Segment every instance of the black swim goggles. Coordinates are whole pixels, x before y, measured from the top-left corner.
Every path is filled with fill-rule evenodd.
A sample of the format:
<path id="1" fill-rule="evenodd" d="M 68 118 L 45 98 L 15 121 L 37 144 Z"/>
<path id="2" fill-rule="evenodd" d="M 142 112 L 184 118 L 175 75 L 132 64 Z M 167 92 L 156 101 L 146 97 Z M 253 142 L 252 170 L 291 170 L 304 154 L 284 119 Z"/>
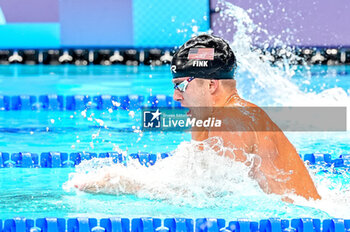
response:
<path id="1" fill-rule="evenodd" d="M 194 79 L 196 78 L 194 77 L 190 77 L 185 80 L 179 83 L 177 83 L 174 85 L 174 89 L 177 90 L 179 90 L 181 92 L 185 92 L 186 89 L 189 83 Z"/>

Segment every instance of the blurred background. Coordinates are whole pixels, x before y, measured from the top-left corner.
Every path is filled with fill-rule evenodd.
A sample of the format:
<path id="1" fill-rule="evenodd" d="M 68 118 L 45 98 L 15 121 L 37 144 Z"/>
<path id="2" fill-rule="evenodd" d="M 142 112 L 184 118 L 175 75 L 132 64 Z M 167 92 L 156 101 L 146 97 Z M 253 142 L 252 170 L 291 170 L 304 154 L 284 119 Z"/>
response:
<path id="1" fill-rule="evenodd" d="M 9 63 L 73 63 L 85 65 L 91 63 L 99 64 L 124 63 L 135 65 L 142 63 L 150 64 L 149 60 L 160 60 L 167 49 L 171 49 L 182 44 L 194 34 L 211 31 L 215 34 L 219 35 L 232 42 L 235 29 L 232 21 L 223 20 L 221 4 L 216 0 L 150 0 L 146 1 L 138 0 L 106 0 L 102 1 L 92 0 L 0 0 L 0 63 L 4 64 Z M 252 44 L 259 46 L 280 47 L 281 44 L 301 48 L 322 48 L 320 54 L 324 59 L 318 57 L 317 62 L 327 63 L 329 59 L 339 61 L 335 63 L 349 63 L 350 56 L 345 50 L 350 44 L 350 25 L 349 4 L 347 0 L 324 1 L 320 0 L 308 1 L 297 0 L 293 1 L 264 0 L 260 1 L 246 0 L 228 0 L 232 3 L 246 10 L 254 22 L 269 33 L 255 32 L 256 36 Z M 309 56 L 316 55 L 316 51 L 298 51 Z M 279 38 L 280 44 L 274 44 L 270 37 Z M 120 56 L 128 56 L 122 62 Z M 169 61 L 169 57 L 163 57 L 163 61 Z M 148 51 L 140 55 L 139 51 Z M 127 51 L 134 48 L 138 51 Z M 114 54 L 117 49 L 119 54 Z M 332 48 L 338 50 L 326 50 Z"/>

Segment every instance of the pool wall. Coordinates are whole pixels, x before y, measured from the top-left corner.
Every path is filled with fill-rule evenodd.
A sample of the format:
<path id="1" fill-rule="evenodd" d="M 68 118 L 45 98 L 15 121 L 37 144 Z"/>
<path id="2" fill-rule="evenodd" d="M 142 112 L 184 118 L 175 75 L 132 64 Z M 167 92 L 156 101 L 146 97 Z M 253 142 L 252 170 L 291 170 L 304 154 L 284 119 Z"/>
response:
<path id="1" fill-rule="evenodd" d="M 129 48 L 140 47 L 173 47 L 184 43 L 193 33 L 192 27 L 196 26 L 198 32 L 206 32 L 209 28 L 209 0 L 180 1 L 176 0 L 150 0 L 146 1 L 138 0 L 108 0 L 104 1 L 92 0 L 88 1 L 80 0 L 73 1 L 65 0 L 51 0 L 47 1 L 37 0 L 20 1 L 22 0 L 1 0 L 0 5 L 0 18 L 0 49 L 28 49 L 90 47 L 125 47 Z"/>
<path id="2" fill-rule="evenodd" d="M 159 48 L 179 46 L 189 38 L 193 33 L 204 32 L 211 28 L 216 35 L 223 31 L 225 39 L 231 41 L 235 30 L 230 22 L 220 22 L 220 13 L 222 6 L 218 5 L 218 0 L 193 1 L 157 0 L 144 1 L 140 0 L 128 0 L 102 1 L 92 0 L 88 2 L 81 0 L 71 1 L 65 0 L 61 1 L 55 0 L 46 1 L 40 0 L 17 1 L 9 0 L 3 0 L 0 4 L 0 43 L 0 49 L 6 49 L 65 48 L 100 47 L 127 47 L 132 48 L 141 47 L 145 48 L 155 47 Z M 350 5 L 347 0 L 325 1 L 304 1 L 300 0 L 283 2 L 275 0 L 265 0 L 257 2 L 252 0 L 228 0 L 241 8 L 251 11 L 250 15 L 255 22 L 268 31 L 268 34 L 260 34 L 260 41 L 268 41 L 270 36 L 279 36 L 285 44 L 292 46 L 327 47 L 350 47 L 350 27 L 346 22 L 350 21 L 348 12 Z M 227 26 L 233 30 L 226 31 Z"/>

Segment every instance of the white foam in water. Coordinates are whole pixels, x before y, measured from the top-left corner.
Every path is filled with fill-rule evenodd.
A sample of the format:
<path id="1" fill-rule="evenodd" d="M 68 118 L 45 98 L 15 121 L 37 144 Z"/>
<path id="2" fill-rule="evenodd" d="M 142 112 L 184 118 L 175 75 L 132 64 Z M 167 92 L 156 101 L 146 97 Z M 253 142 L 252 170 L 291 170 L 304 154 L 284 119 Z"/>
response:
<path id="1" fill-rule="evenodd" d="M 71 174 L 70 179 L 66 184 L 65 188 L 68 190 L 74 188 L 75 185 L 84 186 L 94 192 L 117 194 L 135 194 L 140 197 L 165 200 L 172 204 L 179 205 L 188 205 L 196 207 L 232 207 L 240 204 L 240 197 L 243 195 L 248 198 L 263 199 L 268 199 L 255 181 L 248 177 L 249 169 L 245 164 L 238 162 L 234 162 L 229 158 L 217 155 L 211 148 L 207 147 L 202 151 L 198 149 L 198 143 L 193 142 L 182 142 L 171 157 L 166 158 L 162 160 L 158 160 L 154 166 L 147 167 L 140 164 L 138 160 L 129 160 L 127 166 L 120 164 L 115 164 L 109 159 L 96 159 L 89 161 L 85 161 L 76 168 L 76 173 Z M 274 196 L 275 199 L 280 199 L 280 196 Z"/>
<path id="2" fill-rule="evenodd" d="M 249 177 L 249 167 L 242 163 L 234 162 L 230 159 L 220 156 L 208 146 L 203 151 L 199 150 L 195 141 L 181 143 L 171 157 L 162 160 L 158 160 L 154 166 L 146 167 L 139 164 L 138 160 L 129 160 L 127 166 L 120 164 L 115 164 L 109 159 L 95 159 L 88 161 L 83 161 L 70 176 L 69 180 L 63 187 L 67 190 L 75 189 L 74 185 L 87 187 L 96 192 L 114 194 L 134 194 L 141 197 L 166 201 L 175 205 L 189 205 L 195 207 L 219 207 L 236 211 L 243 210 L 242 218 L 250 214 L 261 215 L 261 218 L 274 217 L 276 212 L 284 212 L 288 213 L 295 211 L 294 217 L 312 216 L 316 217 L 324 214 L 312 214 L 318 209 L 326 212 L 325 216 L 350 218 L 350 184 L 347 180 L 349 174 L 332 174 L 331 169 L 328 174 L 311 173 L 322 200 L 308 201 L 300 197 L 290 196 L 295 201 L 295 205 L 282 202 L 281 197 L 273 194 L 268 195 L 263 192 L 255 181 Z M 253 22 L 246 11 L 234 5 L 221 2 L 223 8 L 221 20 L 231 21 L 237 30 L 235 34 L 231 45 L 237 57 L 238 63 L 237 84 L 240 94 L 246 99 L 260 106 L 350 106 L 350 100 L 349 93 L 340 88 L 325 89 L 320 93 L 302 91 L 291 79 L 296 72 L 286 61 L 273 66 L 268 61 L 260 59 L 261 52 L 251 50 L 253 38 L 252 31 L 265 31 Z"/>
<path id="3" fill-rule="evenodd" d="M 272 194 L 268 195 L 261 190 L 256 181 L 249 177 L 249 167 L 239 162 L 233 162 L 228 158 L 220 156 L 209 147 L 205 146 L 203 151 L 199 150 L 197 142 L 182 142 L 170 157 L 157 161 L 154 166 L 147 167 L 141 165 L 137 159 L 129 159 L 126 166 L 114 163 L 111 159 L 95 159 L 83 162 L 76 168 L 76 173 L 71 173 L 69 179 L 64 186 L 65 191 L 76 191 L 75 186 L 79 186 L 95 193 L 118 195 L 125 194 L 134 194 L 140 198 L 161 200 L 172 205 L 208 209 L 210 213 L 212 209 L 221 209 L 220 217 L 234 217 L 263 218 L 280 216 L 281 217 L 317 217 L 321 218 L 334 217 L 349 218 L 349 183 L 342 185 L 331 180 L 333 176 L 314 176 L 319 192 L 323 199 L 315 201 L 307 201 L 303 198 L 291 195 L 289 197 L 295 200 L 295 205 L 287 203 L 281 201 L 281 196 Z M 219 139 L 216 147 L 223 145 Z"/>

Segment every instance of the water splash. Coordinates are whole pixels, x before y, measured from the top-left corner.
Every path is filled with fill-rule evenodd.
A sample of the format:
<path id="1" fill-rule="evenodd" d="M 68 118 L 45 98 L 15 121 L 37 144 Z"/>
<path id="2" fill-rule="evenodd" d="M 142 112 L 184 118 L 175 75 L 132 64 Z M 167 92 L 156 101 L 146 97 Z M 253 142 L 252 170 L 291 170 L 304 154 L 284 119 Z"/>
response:
<path id="1" fill-rule="evenodd" d="M 249 167 L 243 163 L 235 162 L 228 158 L 220 156 L 214 151 L 207 147 L 202 151 L 198 149 L 198 142 L 182 142 L 172 156 L 162 160 L 158 160 L 154 166 L 147 167 L 140 165 L 139 160 L 129 159 L 126 166 L 122 164 L 115 164 L 111 159 L 95 159 L 83 162 L 76 168 L 76 172 L 71 174 L 69 179 L 64 186 L 66 191 L 77 191 L 74 186 L 81 185 L 89 186 L 94 192 L 105 193 L 118 196 L 132 194 L 137 195 L 142 206 L 142 199 L 148 199 L 157 201 L 161 200 L 162 204 L 166 203 L 171 207 L 186 207 L 196 211 L 209 212 L 211 216 L 228 218 L 245 216 L 252 219 L 271 217 L 291 218 L 296 217 L 316 217 L 320 218 L 339 217 L 349 218 L 348 209 L 350 205 L 348 194 L 350 189 L 349 181 L 338 185 L 342 176 L 330 173 L 326 175 L 318 170 L 314 169 L 310 170 L 323 199 L 315 201 L 309 201 L 297 196 L 288 196 L 294 200 L 296 204 L 291 204 L 281 201 L 281 196 L 272 194 L 268 195 L 261 190 L 256 181 L 249 177 Z M 171 212 L 158 212 L 160 216 L 171 215 Z M 333 180 L 339 178 L 338 182 Z"/>
<path id="2" fill-rule="evenodd" d="M 220 30 L 219 35 L 224 37 L 228 30 L 232 30 L 233 26 L 236 30 L 232 40 L 231 46 L 237 57 L 239 69 L 237 75 L 237 84 L 238 90 L 243 97 L 259 105 L 297 106 L 350 106 L 350 96 L 344 89 L 338 88 L 327 89 L 318 94 L 314 92 L 303 92 L 298 85 L 294 84 L 291 80 L 296 73 L 297 67 L 289 64 L 302 59 L 292 53 L 293 48 L 289 48 L 277 38 L 269 35 L 268 38 L 272 41 L 274 45 L 281 46 L 284 50 L 282 61 L 276 62 L 272 65 L 268 54 L 263 55 L 260 49 L 257 49 L 253 43 L 255 34 L 263 33 L 268 34 L 268 32 L 253 22 L 247 11 L 230 3 L 221 1 L 219 6 L 223 9 L 220 14 L 220 24 L 225 24 L 228 28 L 225 32 Z M 267 45 L 262 49 L 267 52 Z"/>
<path id="3" fill-rule="evenodd" d="M 333 217 L 342 218 L 349 218 L 350 196 L 350 183 L 349 178 L 350 176 L 348 171 L 339 169 L 334 169 L 334 167 L 324 167 L 320 166 L 313 169 L 308 168 L 314 180 L 317 189 L 322 198 L 321 200 L 314 201 L 312 200 L 308 201 L 302 197 L 292 196 L 291 197 L 298 205 L 316 208 L 326 212 Z"/>
<path id="4" fill-rule="evenodd" d="M 0 25 L 5 25 L 6 24 L 6 20 L 1 8 L 0 6 Z"/>
<path id="5" fill-rule="evenodd" d="M 220 205 L 224 207 L 230 206 L 239 199 L 232 201 L 232 197 L 242 195 L 235 193 L 244 192 L 250 192 L 245 196 L 261 196 L 262 192 L 256 182 L 248 177 L 249 167 L 239 162 L 233 162 L 229 158 L 218 156 L 216 152 L 207 147 L 201 152 L 197 147 L 198 143 L 193 142 L 184 142 L 179 146 L 171 157 L 157 161 L 156 165 L 149 167 L 142 166 L 137 160 L 129 160 L 127 166 L 120 164 L 115 164 L 107 159 L 96 159 L 93 161 L 84 162 L 76 168 L 76 173 L 72 174 L 71 178 L 65 187 L 70 187 L 83 184 L 86 188 L 87 184 L 97 192 L 116 194 L 135 194 L 140 197 L 144 197 L 152 199 L 161 199 L 177 205 L 189 205 L 199 207 L 208 207 Z M 236 173 L 231 175 L 228 173 Z"/>

